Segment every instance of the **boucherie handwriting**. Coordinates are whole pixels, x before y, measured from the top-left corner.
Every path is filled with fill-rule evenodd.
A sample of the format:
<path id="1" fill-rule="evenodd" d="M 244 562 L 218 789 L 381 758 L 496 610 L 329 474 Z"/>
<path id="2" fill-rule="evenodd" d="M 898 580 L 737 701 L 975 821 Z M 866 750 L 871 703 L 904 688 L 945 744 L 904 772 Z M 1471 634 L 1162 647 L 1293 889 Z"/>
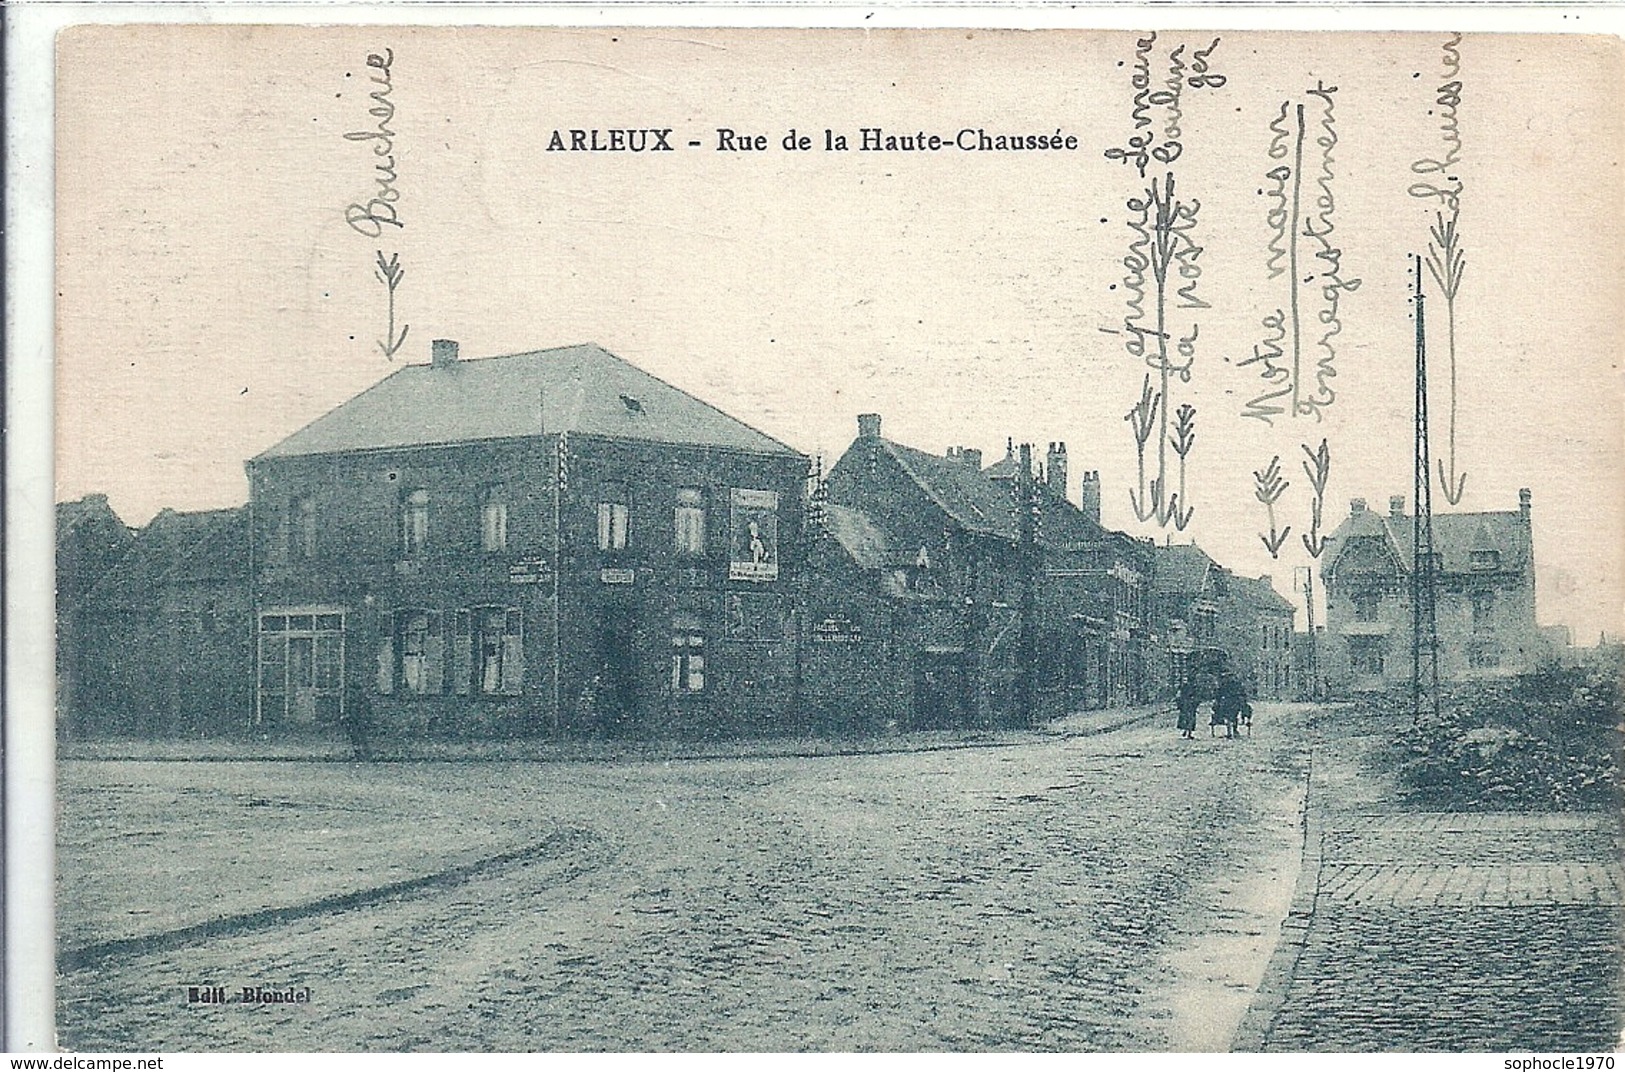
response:
<path id="1" fill-rule="evenodd" d="M 828 128 L 809 134 L 792 127 L 783 135 L 739 130 L 731 127 L 717 127 L 700 137 L 680 137 L 674 128 L 645 128 L 554 128 L 546 146 L 548 152 L 632 153 L 675 152 L 682 148 L 734 153 L 832 151 L 932 153 L 1022 151 L 1076 151 L 1080 144 L 1078 137 L 1061 127 L 1039 131 L 995 130 L 982 127 L 965 127 L 943 132 L 864 127 L 851 132 Z"/>
<path id="2" fill-rule="evenodd" d="M 370 144 L 373 163 L 372 188 L 364 198 L 348 205 L 344 214 L 345 221 L 355 232 L 369 239 L 379 239 L 389 227 L 395 233 L 404 227 L 399 208 L 400 196 L 395 148 L 396 132 L 392 124 L 396 115 L 396 106 L 392 98 L 394 52 L 386 47 L 382 52 L 367 54 L 365 61 L 370 85 L 368 114 L 377 122 L 372 128 L 347 132 L 343 136 L 346 141 Z M 372 275 L 385 287 L 387 308 L 385 337 L 375 343 L 388 360 L 404 345 L 410 327 L 404 323 L 396 332 L 395 295 L 406 274 L 398 253 L 376 249 Z"/>

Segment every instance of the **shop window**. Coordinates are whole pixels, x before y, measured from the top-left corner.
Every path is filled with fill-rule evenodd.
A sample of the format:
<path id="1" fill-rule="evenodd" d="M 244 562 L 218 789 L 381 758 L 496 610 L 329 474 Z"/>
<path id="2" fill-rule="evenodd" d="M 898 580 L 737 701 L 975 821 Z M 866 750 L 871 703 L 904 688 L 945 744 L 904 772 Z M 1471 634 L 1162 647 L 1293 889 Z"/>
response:
<path id="1" fill-rule="evenodd" d="M 404 692 L 415 695 L 434 695 L 442 692 L 444 647 L 440 614 L 433 611 L 409 609 L 396 612 L 396 635 L 399 647 L 399 681 Z"/>
<path id="2" fill-rule="evenodd" d="M 343 700 L 344 633 L 342 613 L 268 613 L 260 615 L 257 646 L 258 672 L 258 696 L 257 721 L 263 724 L 334 722 L 341 716 Z"/>
<path id="3" fill-rule="evenodd" d="M 677 492 L 677 498 L 674 514 L 675 551 L 681 555 L 695 556 L 704 554 L 706 539 L 706 517 L 703 492 L 698 488 L 680 488 Z"/>
<path id="4" fill-rule="evenodd" d="M 522 611 L 512 608 L 485 607 L 473 609 L 470 616 L 471 630 L 469 648 L 473 665 L 472 690 L 485 695 L 517 695 L 521 693 L 524 673 L 524 658 L 522 636 Z"/>
<path id="5" fill-rule="evenodd" d="M 498 485 L 490 485 L 483 490 L 481 505 L 481 547 L 484 552 L 501 552 L 507 549 L 507 504 L 505 487 Z"/>

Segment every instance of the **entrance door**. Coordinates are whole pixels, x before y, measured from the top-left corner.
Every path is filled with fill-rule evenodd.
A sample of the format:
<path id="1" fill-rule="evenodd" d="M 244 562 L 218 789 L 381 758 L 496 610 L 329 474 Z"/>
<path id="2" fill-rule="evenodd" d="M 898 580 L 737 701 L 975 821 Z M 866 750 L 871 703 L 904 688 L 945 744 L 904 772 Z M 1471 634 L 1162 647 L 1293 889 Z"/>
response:
<path id="1" fill-rule="evenodd" d="M 313 724 L 316 719 L 316 691 L 314 685 L 314 637 L 297 635 L 288 637 L 288 660 L 290 717 L 293 722 L 303 725 Z"/>
<path id="2" fill-rule="evenodd" d="M 636 691 L 634 650 L 635 618 L 632 608 L 607 608 L 601 638 L 601 717 L 604 723 L 603 730 L 608 733 L 627 732 L 636 721 Z"/>
<path id="3" fill-rule="evenodd" d="M 922 656 L 917 669 L 914 711 L 914 720 L 917 728 L 928 729 L 953 728 L 968 724 L 967 712 L 968 708 L 967 677 L 961 657 Z"/>

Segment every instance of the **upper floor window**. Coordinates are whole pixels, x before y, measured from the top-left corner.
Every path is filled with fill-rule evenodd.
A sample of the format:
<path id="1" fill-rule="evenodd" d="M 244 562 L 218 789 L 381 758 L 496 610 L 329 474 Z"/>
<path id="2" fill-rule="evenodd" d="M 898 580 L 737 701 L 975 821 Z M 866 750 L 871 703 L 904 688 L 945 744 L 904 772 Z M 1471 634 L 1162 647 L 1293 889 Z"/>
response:
<path id="1" fill-rule="evenodd" d="M 1470 552 L 1470 565 L 1473 570 L 1494 570 L 1499 568 L 1499 552 L 1494 550 L 1475 550 Z"/>
<path id="2" fill-rule="evenodd" d="M 507 550 L 507 505 L 505 488 L 499 484 L 486 487 L 482 493 L 481 514 L 481 548 L 487 552 L 497 552 Z"/>
<path id="3" fill-rule="evenodd" d="M 429 523 L 429 493 L 426 489 L 418 488 L 408 492 L 402 497 L 401 522 L 402 550 L 408 554 L 420 552 L 426 547 Z"/>
<path id="4" fill-rule="evenodd" d="M 603 487 L 597 509 L 597 522 L 598 544 L 600 550 L 624 550 L 627 545 L 629 518 L 628 499 L 623 485 L 611 484 Z"/>
<path id="5" fill-rule="evenodd" d="M 701 555 L 705 552 L 706 532 L 706 517 L 703 493 L 700 488 L 680 488 L 677 492 L 677 498 L 674 513 L 674 548 L 679 555 Z"/>
<path id="6" fill-rule="evenodd" d="M 1471 596 L 1471 618 L 1473 631 L 1479 633 L 1493 631 L 1493 616 L 1495 604 L 1495 592 L 1477 592 Z"/>
<path id="7" fill-rule="evenodd" d="M 1377 622 L 1379 615 L 1380 596 L 1374 593 L 1356 595 L 1353 599 L 1355 614 L 1355 620 L 1363 622 Z"/>
<path id="8" fill-rule="evenodd" d="M 290 504 L 289 549 L 290 557 L 308 559 L 315 556 L 317 533 L 317 518 L 314 498 L 306 494 L 294 497 Z"/>

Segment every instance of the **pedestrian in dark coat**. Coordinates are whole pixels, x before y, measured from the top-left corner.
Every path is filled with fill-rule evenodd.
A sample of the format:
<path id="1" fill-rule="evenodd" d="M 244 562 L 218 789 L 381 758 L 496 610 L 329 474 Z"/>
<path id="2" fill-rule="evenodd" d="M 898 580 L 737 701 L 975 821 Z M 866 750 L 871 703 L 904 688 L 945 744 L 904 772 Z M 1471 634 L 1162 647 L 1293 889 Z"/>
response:
<path id="1" fill-rule="evenodd" d="M 1214 726 L 1222 724 L 1226 727 L 1228 737 L 1235 737 L 1241 711 L 1246 702 L 1245 690 L 1238 678 L 1230 673 L 1221 678 L 1215 692 L 1213 722 Z"/>
<path id="2" fill-rule="evenodd" d="M 353 758 L 357 760 L 370 760 L 372 756 L 370 742 L 373 720 L 373 713 L 370 699 L 364 686 L 353 685 L 347 695 L 341 721 L 352 748 Z"/>
<path id="3" fill-rule="evenodd" d="M 1197 720 L 1197 713 L 1200 702 L 1200 695 L 1195 683 L 1190 677 L 1186 677 L 1180 686 L 1176 696 L 1176 707 L 1178 714 L 1178 728 L 1184 738 L 1193 738 Z"/>

